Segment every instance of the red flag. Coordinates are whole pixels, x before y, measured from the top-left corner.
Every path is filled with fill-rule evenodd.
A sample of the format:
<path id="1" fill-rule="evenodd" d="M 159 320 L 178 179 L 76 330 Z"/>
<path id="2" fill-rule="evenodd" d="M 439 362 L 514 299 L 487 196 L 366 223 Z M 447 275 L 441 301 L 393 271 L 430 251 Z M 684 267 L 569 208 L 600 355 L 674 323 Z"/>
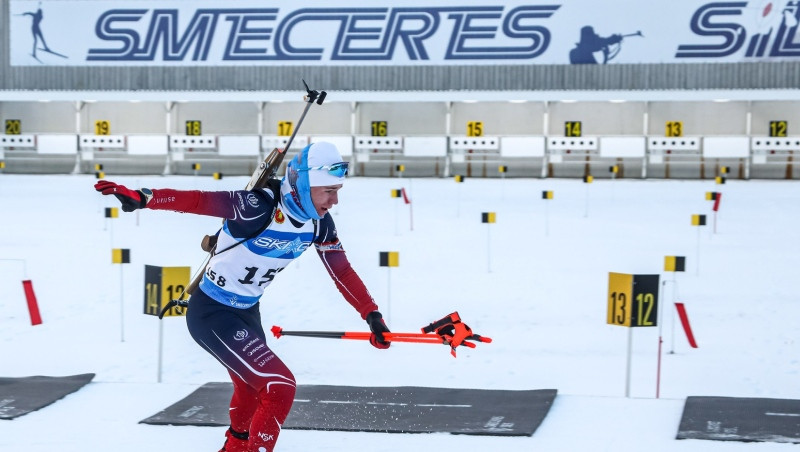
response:
<path id="1" fill-rule="evenodd" d="M 407 195 L 405 188 L 401 188 L 401 191 L 403 199 L 405 204 L 410 204 L 411 202 Z"/>
<path id="2" fill-rule="evenodd" d="M 34 293 L 31 280 L 23 280 L 22 282 L 27 302 L 31 320 L 32 325 L 37 325 L 43 323 L 40 315 L 36 297 Z"/>
<path id="3" fill-rule="evenodd" d="M 683 303 L 677 302 L 675 304 L 677 310 L 683 327 L 687 337 L 688 342 L 692 348 L 698 348 L 697 344 L 690 326 L 687 313 Z"/>
<path id="4" fill-rule="evenodd" d="M 721 192 L 717 192 L 715 197 L 715 201 L 713 207 L 713 211 L 716 212 L 718 211 L 721 198 L 722 194 Z"/>

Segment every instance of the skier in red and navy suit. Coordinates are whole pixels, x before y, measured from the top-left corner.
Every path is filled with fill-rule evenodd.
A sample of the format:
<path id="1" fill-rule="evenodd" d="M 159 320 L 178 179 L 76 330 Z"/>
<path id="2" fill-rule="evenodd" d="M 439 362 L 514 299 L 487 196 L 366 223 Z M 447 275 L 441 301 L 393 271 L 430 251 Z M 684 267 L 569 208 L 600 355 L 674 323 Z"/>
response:
<path id="1" fill-rule="evenodd" d="M 348 166 L 332 143 L 318 142 L 305 147 L 288 165 L 277 196 L 270 188 L 227 192 L 182 191 L 167 189 L 132 189 L 104 180 L 97 182 L 95 189 L 105 195 L 115 195 L 127 212 L 142 208 L 176 211 L 225 218 L 224 224 L 218 235 L 215 252 L 210 259 L 198 288 L 191 295 L 187 312 L 187 326 L 194 340 L 227 368 L 234 386 L 230 407 L 230 424 L 222 452 L 254 452 L 273 451 L 281 428 L 291 408 L 296 390 L 296 382 L 290 370 L 268 347 L 259 312 L 259 300 L 264 291 L 280 272 L 312 244 L 339 291 L 369 325 L 371 332 L 370 343 L 381 350 L 390 346 L 382 334 L 389 332 L 375 302 L 360 278 L 350 265 L 339 239 L 329 209 L 338 202 L 338 192 L 344 181 Z"/>

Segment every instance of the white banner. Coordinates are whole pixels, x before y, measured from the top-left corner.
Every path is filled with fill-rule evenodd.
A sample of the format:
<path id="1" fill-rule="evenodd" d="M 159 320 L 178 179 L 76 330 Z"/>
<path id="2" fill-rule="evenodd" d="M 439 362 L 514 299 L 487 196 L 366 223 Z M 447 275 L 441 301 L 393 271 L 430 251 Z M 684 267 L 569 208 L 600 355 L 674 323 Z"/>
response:
<path id="1" fill-rule="evenodd" d="M 700 1 L 692 0 L 654 1 L 632 0 L 506 1 L 501 5 L 488 0 L 462 0 L 456 4 L 446 0 L 395 0 L 391 6 L 367 6 L 357 1 L 324 2 L 320 1 L 275 2 L 250 0 L 206 1 L 11 0 L 8 28 L 10 47 L 9 63 L 13 66 L 118 66 L 351 65 L 390 66 L 534 64 L 623 64 L 717 62 L 758 62 L 800 59 L 800 39 L 797 35 L 800 11 L 797 1 Z"/>

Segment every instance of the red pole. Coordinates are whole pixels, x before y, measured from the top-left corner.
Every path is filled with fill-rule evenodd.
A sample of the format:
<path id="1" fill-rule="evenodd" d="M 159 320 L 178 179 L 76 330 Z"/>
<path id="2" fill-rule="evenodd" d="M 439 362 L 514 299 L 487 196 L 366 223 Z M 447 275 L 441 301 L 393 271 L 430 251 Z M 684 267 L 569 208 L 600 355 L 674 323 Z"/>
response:
<path id="1" fill-rule="evenodd" d="M 405 203 L 409 205 L 410 230 L 413 231 L 413 208 L 411 205 L 411 201 L 407 195 L 405 188 L 401 188 L 401 192 Z"/>
<path id="2" fill-rule="evenodd" d="M 38 325 L 42 323 L 42 321 L 39 310 L 35 294 L 33 290 L 32 284 L 32 280 L 23 280 L 22 282 L 30 315 L 32 325 Z"/>
<path id="3" fill-rule="evenodd" d="M 663 341 L 661 336 L 659 336 L 658 345 L 657 373 L 656 399 L 660 397 L 660 381 L 661 371 L 662 349 L 662 345 Z"/>
<path id="4" fill-rule="evenodd" d="M 696 341 L 694 336 L 689 322 L 688 315 L 685 308 L 684 303 L 676 302 L 675 306 L 678 312 L 680 320 L 687 337 L 688 342 L 692 348 L 698 348 Z"/>

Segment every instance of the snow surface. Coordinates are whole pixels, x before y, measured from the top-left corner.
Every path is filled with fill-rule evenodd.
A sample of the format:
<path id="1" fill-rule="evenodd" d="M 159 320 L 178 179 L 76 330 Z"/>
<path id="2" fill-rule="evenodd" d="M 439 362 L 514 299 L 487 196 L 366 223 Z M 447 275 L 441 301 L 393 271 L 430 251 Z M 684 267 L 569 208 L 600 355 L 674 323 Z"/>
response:
<path id="1" fill-rule="evenodd" d="M 675 439 L 686 396 L 726 396 L 800 399 L 800 302 L 796 291 L 800 254 L 800 184 L 784 181 L 669 181 L 524 179 L 488 180 L 350 178 L 333 213 L 348 256 L 395 331 L 413 331 L 455 310 L 474 331 L 495 339 L 472 350 L 462 347 L 454 360 L 443 345 L 397 344 L 382 352 L 363 342 L 285 337 L 270 344 L 302 384 L 451 387 L 497 389 L 558 389 L 558 394 L 548 416 L 532 437 L 359 433 L 283 430 L 278 451 L 349 451 L 474 450 L 497 451 L 797 451 L 798 445 Z M 143 315 L 144 265 L 200 267 L 204 259 L 199 239 L 220 226 L 220 219 L 147 210 L 106 220 L 103 209 L 117 203 L 94 192 L 90 175 L 38 176 L 0 174 L 0 208 L 5 219 L 0 245 L 0 377 L 97 373 L 91 384 L 48 407 L 10 421 L 0 421 L 1 452 L 170 451 L 217 451 L 222 444 L 224 427 L 151 426 L 137 423 L 184 397 L 206 382 L 227 381 L 225 370 L 192 341 L 181 317 L 163 320 L 163 369 L 158 383 L 159 320 Z M 306 253 L 280 275 L 262 301 L 263 324 L 303 330 L 366 330 L 365 324 L 341 298 L 313 252 Z M 629 398 L 626 394 L 627 328 L 606 324 L 608 272 L 663 275 L 661 328 L 634 328 Z M 132 186 L 214 190 L 240 189 L 247 178 L 118 176 L 109 179 Z M 31 327 L 20 280 L 32 279 L 44 323 Z M 691 350 L 674 315 L 673 300 L 685 302 L 699 347 Z M 687 256 L 686 273 L 664 273 L 664 256 Z M 400 267 L 378 267 L 380 251 L 399 251 Z M 131 264 L 111 265 L 111 248 L 131 249 Z M 664 340 L 660 398 L 656 398 L 658 335 Z M 389 193 L 403 186 L 411 194 L 413 211 Z M 724 193 L 716 221 L 705 193 Z M 692 214 L 708 214 L 708 227 L 690 226 Z M 497 212 L 496 224 L 481 224 L 481 212 Z M 543 189 L 555 192 L 553 200 L 542 200 Z"/>

